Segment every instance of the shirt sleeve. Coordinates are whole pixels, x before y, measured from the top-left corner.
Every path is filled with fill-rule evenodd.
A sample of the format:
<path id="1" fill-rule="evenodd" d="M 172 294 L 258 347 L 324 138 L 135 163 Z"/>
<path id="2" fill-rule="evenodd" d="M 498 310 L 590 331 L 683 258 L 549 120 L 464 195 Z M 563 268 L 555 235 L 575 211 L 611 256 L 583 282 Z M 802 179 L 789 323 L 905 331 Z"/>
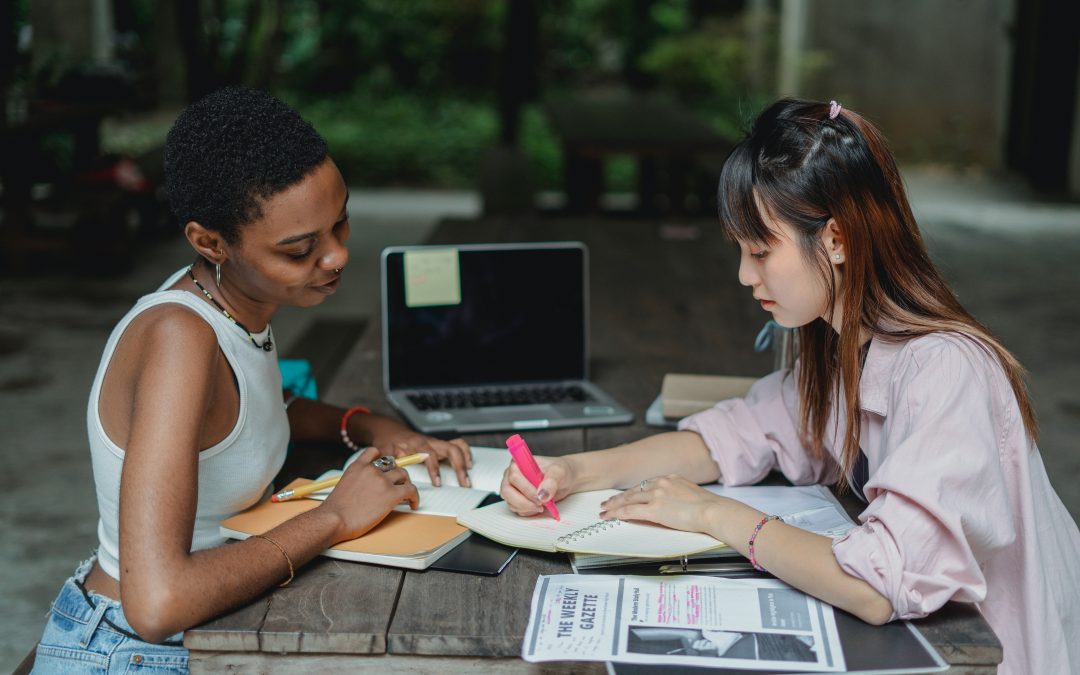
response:
<path id="1" fill-rule="evenodd" d="M 678 429 L 696 432 L 701 436 L 720 469 L 721 481 L 727 485 L 751 484 L 760 481 L 772 470 L 778 469 L 793 483 L 798 485 L 832 481 L 835 477 L 835 463 L 829 458 L 813 459 L 800 443 L 797 430 L 798 396 L 792 369 L 783 369 L 756 381 L 745 397 L 726 400 L 709 409 L 682 419 Z"/>
<path id="2" fill-rule="evenodd" d="M 996 552 L 1012 543 L 1015 532 L 998 442 L 1004 432 L 1000 415 L 1003 374 L 992 357 L 975 344 L 956 339 L 938 339 L 929 349 L 922 349 L 894 370 L 889 418 L 881 448 L 885 459 L 864 486 L 870 504 L 860 517 L 861 524 L 832 544 L 837 561 L 846 572 L 867 582 L 892 603 L 895 620 L 924 617 L 952 599 L 977 603 L 985 598 L 987 589 L 981 565 Z"/>

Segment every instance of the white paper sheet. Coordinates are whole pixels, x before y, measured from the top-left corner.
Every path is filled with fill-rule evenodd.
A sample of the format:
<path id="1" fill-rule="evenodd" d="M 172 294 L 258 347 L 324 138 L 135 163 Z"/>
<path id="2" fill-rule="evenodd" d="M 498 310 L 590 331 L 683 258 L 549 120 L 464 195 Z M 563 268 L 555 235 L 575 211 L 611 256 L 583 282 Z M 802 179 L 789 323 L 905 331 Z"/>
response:
<path id="1" fill-rule="evenodd" d="M 523 642 L 522 657 L 530 662 L 580 660 L 736 668 L 752 670 L 834 672 L 845 670 L 845 664 L 832 607 L 775 580 L 744 579 L 736 580 L 700 576 L 658 577 L 586 575 L 539 576 L 532 600 L 530 622 Z"/>
<path id="2" fill-rule="evenodd" d="M 432 487 L 426 465 L 413 465 L 404 468 L 419 491 L 420 508 L 413 512 L 439 515 L 458 516 L 477 507 L 489 493 L 498 491 L 502 475 L 510 459 L 509 452 L 496 448 L 472 447 L 473 466 L 469 473 L 474 488 L 459 487 L 456 474 L 451 466 L 444 463 L 440 464 L 442 487 Z M 333 488 L 328 488 L 306 496 L 311 499 L 325 500 Z M 334 469 L 323 473 L 315 479 L 322 480 L 341 475 L 342 470 Z M 361 450 L 351 456 L 345 463 L 345 468 L 360 454 Z M 408 505 L 399 505 L 395 510 L 412 511 Z"/>

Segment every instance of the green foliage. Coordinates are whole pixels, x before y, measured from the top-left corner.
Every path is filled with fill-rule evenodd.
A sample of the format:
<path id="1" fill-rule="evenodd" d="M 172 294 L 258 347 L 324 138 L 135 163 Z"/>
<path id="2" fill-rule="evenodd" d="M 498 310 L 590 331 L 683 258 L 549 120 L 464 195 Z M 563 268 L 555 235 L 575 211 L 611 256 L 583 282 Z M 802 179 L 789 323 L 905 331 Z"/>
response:
<path id="1" fill-rule="evenodd" d="M 748 122 L 760 111 L 771 97 L 771 91 L 761 81 L 755 82 L 748 42 L 742 21 L 711 20 L 705 23 L 700 29 L 659 39 L 641 59 L 641 68 L 655 77 L 662 89 L 669 92 L 710 119 L 719 132 L 731 140 L 736 140 L 744 133 Z M 764 71 L 763 64 L 758 64 L 758 71 Z"/>
<path id="2" fill-rule="evenodd" d="M 188 35 L 199 48 L 209 72 L 202 82 L 207 90 L 227 83 L 246 84 L 284 93 L 329 141 L 332 152 L 351 183 L 369 185 L 475 186 L 481 156 L 498 138 L 497 98 L 508 0 L 370 0 L 347 2 L 324 0 L 182 0 L 193 4 L 197 35 Z M 643 17 L 637 4 L 621 0 L 545 0 L 539 4 L 538 77 L 542 94 L 595 88 L 654 87 L 690 106 L 727 136 L 735 139 L 766 99 L 762 72 L 773 73 L 772 63 L 756 64 L 756 78 L 742 19 L 725 15 L 726 8 L 688 0 L 654 0 Z M 538 101 L 522 109 L 519 145 L 531 162 L 537 185 L 543 189 L 561 188 L 561 147 L 546 123 Z M 104 143 L 108 149 L 130 152 L 152 145 L 162 129 L 156 121 L 140 126 L 106 125 Z M 139 33 L 143 44 L 151 44 L 158 12 L 176 9 L 147 0 L 128 0 L 130 29 Z M 607 162 L 609 189 L 632 190 L 637 173 L 632 157 Z M 775 39 L 775 26 L 769 24 L 758 31 L 767 41 Z M 771 55 L 774 45 L 766 43 L 762 51 Z"/>
<path id="3" fill-rule="evenodd" d="M 351 91 L 355 86 L 371 91 L 389 92 L 402 90 L 415 92 L 482 91 L 493 86 L 501 25 L 497 19 L 502 3 L 496 0 L 366 0 L 362 2 L 319 2 L 292 0 L 284 17 L 282 51 L 278 65 L 282 86 L 310 91 Z"/>
<path id="4" fill-rule="evenodd" d="M 541 189 L 561 189 L 562 152 L 557 139 L 550 128 L 540 106 L 529 106 L 523 111 L 520 142 L 522 151 L 529 160 L 532 168 L 535 184 Z"/>
<path id="5" fill-rule="evenodd" d="M 491 104 L 453 98 L 436 99 L 405 94 L 378 95 L 371 92 L 360 91 L 345 95 L 321 97 L 306 101 L 291 101 L 327 140 L 332 154 L 350 184 L 376 186 L 394 185 L 462 187 L 474 185 L 481 154 L 497 137 L 497 120 Z"/>

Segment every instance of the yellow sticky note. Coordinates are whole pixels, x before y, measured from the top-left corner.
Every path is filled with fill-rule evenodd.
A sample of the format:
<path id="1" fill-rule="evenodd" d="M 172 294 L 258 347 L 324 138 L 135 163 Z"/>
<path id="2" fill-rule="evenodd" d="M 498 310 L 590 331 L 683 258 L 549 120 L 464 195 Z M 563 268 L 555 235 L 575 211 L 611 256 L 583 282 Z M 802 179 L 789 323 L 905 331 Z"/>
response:
<path id="1" fill-rule="evenodd" d="M 457 305 L 461 303 L 461 291 L 458 250 L 454 248 L 442 248 L 431 250 L 414 250 L 404 252 L 405 302 L 407 307 L 417 307 L 447 305 Z"/>

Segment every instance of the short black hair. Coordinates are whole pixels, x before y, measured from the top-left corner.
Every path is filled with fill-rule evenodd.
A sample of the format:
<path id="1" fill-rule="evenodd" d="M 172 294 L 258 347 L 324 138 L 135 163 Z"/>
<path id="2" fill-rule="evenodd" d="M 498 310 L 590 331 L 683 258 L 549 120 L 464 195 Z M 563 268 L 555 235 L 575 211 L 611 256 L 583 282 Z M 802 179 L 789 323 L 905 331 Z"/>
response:
<path id="1" fill-rule="evenodd" d="M 326 159 L 328 154 L 326 142 L 307 121 L 281 100 L 265 92 L 241 87 L 229 87 L 217 91 L 190 105 L 178 116 L 167 136 L 164 155 L 165 180 L 171 208 L 181 225 L 194 221 L 220 233 L 230 244 L 238 240 L 240 227 L 262 217 L 261 206 L 264 200 L 298 182 Z"/>

